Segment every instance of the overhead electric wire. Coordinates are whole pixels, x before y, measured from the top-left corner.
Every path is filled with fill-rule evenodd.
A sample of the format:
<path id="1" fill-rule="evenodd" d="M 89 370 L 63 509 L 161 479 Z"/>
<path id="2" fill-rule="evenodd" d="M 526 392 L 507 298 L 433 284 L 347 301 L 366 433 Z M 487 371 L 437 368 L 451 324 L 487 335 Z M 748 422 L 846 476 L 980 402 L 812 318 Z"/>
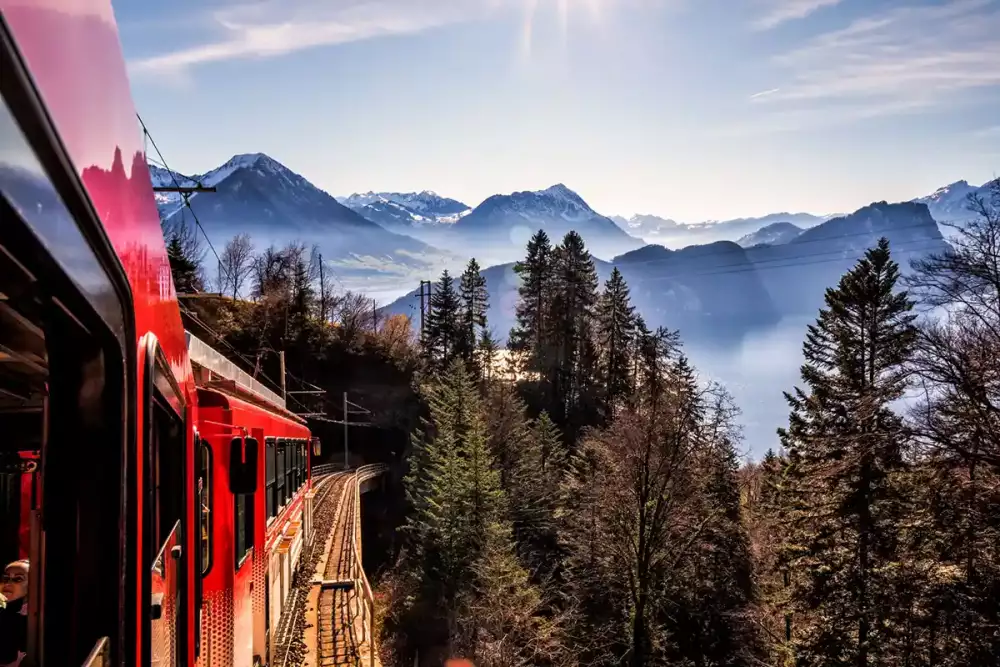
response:
<path id="1" fill-rule="evenodd" d="M 827 263 L 841 260 L 841 257 L 811 262 L 800 262 L 771 266 L 767 264 L 774 262 L 790 262 L 805 257 L 816 257 L 834 254 L 842 254 L 844 249 L 803 254 L 792 257 L 775 257 L 756 260 L 749 259 L 720 264 L 714 264 L 706 268 L 715 269 L 733 266 L 743 267 L 733 271 L 687 271 L 680 267 L 678 272 L 663 276 L 642 279 L 642 282 L 664 280 L 680 276 L 711 275 L 749 271 Z M 897 227 L 891 230 L 855 232 L 799 242 L 776 245 L 759 244 L 773 249 L 802 246 L 813 243 L 827 242 L 843 238 L 866 236 L 881 237 L 895 231 L 918 228 L 926 228 L 926 224 L 916 224 Z M 679 250 L 665 249 L 671 252 L 671 256 L 653 259 L 622 263 L 599 259 L 591 253 L 593 259 L 622 268 L 661 264 L 677 264 L 676 254 L 689 248 L 702 247 L 696 244 Z M 701 263 L 704 258 L 732 255 L 736 249 L 707 252 L 682 258 L 685 268 L 696 262 Z M 917 243 L 948 243 L 943 236 L 941 239 L 920 239 L 890 243 L 890 249 Z M 410 304 L 410 311 L 414 310 L 417 306 Z M 660 244 L 648 243 L 646 247 Z M 416 296 L 417 292 L 406 296 Z M 749 250 L 755 246 L 742 250 Z M 720 243 L 726 241 L 714 241 Z"/>
<path id="2" fill-rule="evenodd" d="M 177 176 L 201 185 L 199 179 L 187 176 L 170 168 L 138 112 L 136 114 L 143 131 L 144 139 L 149 141 L 159 158 L 158 160 L 146 155 L 147 160 L 167 171 L 177 188 L 182 188 Z M 249 359 L 240 352 L 194 312 L 179 301 L 179 305 L 186 315 L 219 342 L 223 344 L 248 366 L 255 367 L 254 376 L 258 375 L 257 364 L 251 364 Z M 202 233 L 212 252 L 221 266 L 221 259 L 196 213 L 190 203 L 188 193 L 180 192 L 183 206 L 190 210 L 195 223 Z M 320 391 L 327 391 L 298 377 L 286 370 L 285 376 L 305 385 Z M 348 410 L 348 414 L 372 414 L 370 411 L 355 403 L 347 401 L 350 405 L 360 409 L 356 411 Z M 329 265 L 335 280 L 346 293 L 347 289 L 334 267 Z M 286 398 L 296 402 L 303 410 L 309 407 L 298 397 L 286 393 Z M 258 373 L 273 386 L 280 386 L 263 372 Z M 269 347 L 261 347 L 261 351 L 277 352 Z M 371 424 L 355 423 L 360 426 L 367 426 Z M 330 401 L 330 406 L 336 405 Z"/>
<path id="3" fill-rule="evenodd" d="M 164 169 L 168 171 L 177 189 L 182 187 L 177 178 L 177 173 L 170 169 L 140 115 L 136 113 L 144 134 L 144 139 L 148 139 L 159 157 Z M 185 207 L 190 210 L 196 225 L 203 235 L 218 263 L 221 267 L 222 262 L 220 257 L 191 205 L 187 194 L 182 192 L 181 196 Z"/>
<path id="4" fill-rule="evenodd" d="M 842 256 L 843 250 L 801 255 L 797 257 L 775 258 L 769 260 L 738 262 L 720 265 L 710 268 L 719 268 L 740 265 L 739 268 L 722 271 L 697 271 L 689 272 L 685 271 L 664 275 L 641 279 L 640 283 L 645 283 L 672 279 L 680 277 L 720 275 L 745 272 L 770 270 L 845 261 L 858 261 L 851 258 Z M 792 261 L 804 257 L 816 257 L 835 253 L 841 256 L 823 260 L 800 262 Z M 916 243 L 938 243 L 936 239 L 922 239 L 912 241 L 896 243 L 890 247 L 895 248 Z M 775 265 L 760 265 L 776 261 L 787 261 L 791 263 Z M 623 265 L 627 267 L 633 265 Z"/>
<path id="5" fill-rule="evenodd" d="M 797 242 L 793 241 L 788 243 L 776 245 L 760 244 L 748 248 L 738 247 L 748 250 L 760 246 L 765 246 L 769 248 L 778 248 L 803 246 L 809 244 L 827 242 L 836 239 L 864 236 L 878 236 L 883 235 L 887 232 L 891 232 L 908 229 L 923 228 L 928 226 L 925 224 L 915 224 L 911 225 L 905 225 L 889 230 L 883 230 L 883 232 L 873 231 L 854 232 L 846 234 L 840 234 L 824 238 L 806 240 Z M 672 258 L 661 258 L 631 262 L 628 263 L 629 266 L 634 266 L 646 264 L 659 263 L 670 261 Z M 698 258 L 716 255 L 728 255 L 733 251 L 714 251 L 696 255 Z M 661 246 L 665 249 L 675 254 L 691 248 L 703 247 L 703 245 L 690 245 L 680 249 L 674 250 Z M 711 242 L 711 244 L 728 242 L 725 240 Z M 648 243 L 644 248 L 653 245 L 661 245 L 656 243 Z M 810 231 L 804 229 L 804 233 Z M 618 258 L 623 257 L 620 254 Z"/>
<path id="6" fill-rule="evenodd" d="M 152 157 L 147 154 L 146 158 L 148 163 L 149 162 L 170 172 L 174 175 L 180 176 L 185 179 L 193 182 L 197 185 L 202 186 L 200 179 L 190 176 L 178 171 L 170 169 L 166 164 Z"/>

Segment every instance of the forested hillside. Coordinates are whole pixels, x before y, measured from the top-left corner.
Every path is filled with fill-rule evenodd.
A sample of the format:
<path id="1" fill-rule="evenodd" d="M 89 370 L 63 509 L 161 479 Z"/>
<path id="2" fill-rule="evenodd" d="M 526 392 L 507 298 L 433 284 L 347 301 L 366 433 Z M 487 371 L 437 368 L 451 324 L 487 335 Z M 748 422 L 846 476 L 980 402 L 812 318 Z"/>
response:
<path id="1" fill-rule="evenodd" d="M 973 201 L 976 220 L 957 230 L 950 248 L 917 261 L 905 281 L 884 238 L 827 290 L 824 305 L 805 334 L 800 384 L 788 388 L 789 420 L 780 433 L 782 447 L 757 462 L 743 462 L 738 409 L 724 387 L 701 379 L 676 332 L 647 326 L 617 268 L 602 284 L 582 238 L 573 231 L 558 240 L 537 232 L 515 268 L 520 278 L 515 324 L 502 359 L 487 322 L 489 292 L 475 260 L 460 277 L 444 273 L 435 285 L 421 341 L 415 341 L 403 316 L 379 323 L 370 300 L 338 292 L 302 246 L 254 251 L 248 237 L 235 238 L 220 256 L 223 293 L 244 298 L 188 298 L 189 317 L 250 358 L 264 350 L 285 350 L 296 379 L 330 389 L 349 382 L 366 387 L 366 406 L 409 441 L 384 449 L 403 475 L 398 547 L 376 580 L 383 664 L 437 666 L 448 656 L 465 656 L 481 667 L 525 665 L 827 666 L 974 666 L 1000 663 L 1000 193 L 1000 183 Z M 183 230 L 173 230 L 170 246 L 176 284 L 182 292 L 200 290 L 195 243 Z"/>

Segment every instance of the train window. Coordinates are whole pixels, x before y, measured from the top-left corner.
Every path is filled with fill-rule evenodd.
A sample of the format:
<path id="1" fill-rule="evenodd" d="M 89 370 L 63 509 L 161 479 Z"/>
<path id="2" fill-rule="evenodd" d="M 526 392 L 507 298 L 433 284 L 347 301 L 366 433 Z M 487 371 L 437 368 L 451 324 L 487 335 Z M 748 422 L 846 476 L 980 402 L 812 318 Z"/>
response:
<path id="1" fill-rule="evenodd" d="M 265 439 L 265 456 L 266 460 L 265 467 L 265 486 L 267 518 L 269 519 L 277 515 L 277 503 L 275 477 L 275 440 L 272 436 Z"/>
<path id="2" fill-rule="evenodd" d="M 236 494 L 234 502 L 234 523 L 236 535 L 235 544 L 235 568 L 239 569 L 254 546 L 253 541 L 254 534 L 253 525 L 253 494 Z"/>
<path id="3" fill-rule="evenodd" d="M 285 462 L 285 473 L 286 479 L 285 492 L 286 500 L 290 499 L 294 491 L 292 475 L 293 475 L 292 451 L 294 447 L 293 441 L 289 440 L 286 443 L 284 454 Z"/>
<path id="4" fill-rule="evenodd" d="M 168 540 L 172 532 L 181 520 L 183 504 L 184 476 L 183 458 L 185 443 L 183 423 L 168 405 L 158 390 L 153 405 L 152 440 L 150 450 L 152 481 L 152 499 L 154 508 L 153 527 L 151 536 L 153 549 L 152 553 L 154 560 L 161 548 Z"/>
<path id="5" fill-rule="evenodd" d="M 200 551 L 200 569 L 202 576 L 206 575 L 210 569 L 212 560 L 212 512 L 211 503 L 213 487 L 212 464 L 212 452 L 206 440 L 200 440 L 200 446 L 198 484 L 197 492 L 198 504 Z"/>
<path id="6" fill-rule="evenodd" d="M 0 178 L 0 214 L 4 231 L 0 254 L 0 506 L 0 559 L 3 565 L 22 558 L 29 561 L 26 597 L 8 600 L 8 610 L 32 598 L 31 612 L 16 647 L 33 664 L 80 664 L 99 637 L 117 637 L 118 620 L 117 594 L 106 595 L 106 582 L 118 580 L 118 559 L 106 557 L 119 549 L 119 511 L 122 501 L 121 473 L 124 453 L 124 373 L 121 347 L 54 264 L 49 266 L 44 250 L 33 242 L 20 216 L 8 205 Z"/>
<path id="7" fill-rule="evenodd" d="M 297 440 L 292 443 L 293 471 L 293 488 L 296 492 L 300 485 L 300 474 L 299 451 L 299 445 Z"/>
<path id="8" fill-rule="evenodd" d="M 285 494 L 285 462 L 284 451 L 286 446 L 284 439 L 279 438 L 277 442 L 276 457 L 276 506 L 278 512 L 284 506 L 286 497 Z"/>
<path id="9" fill-rule="evenodd" d="M 104 637 L 109 663 L 124 664 L 129 638 L 122 635 L 121 596 L 130 592 L 120 569 L 127 466 L 132 453 L 126 393 L 135 359 L 129 284 L 82 186 L 59 141 L 4 22 L 0 21 L 0 224 L 0 544 L 3 563 L 23 558 L 29 559 L 27 623 L 15 664 L 81 664 Z M 93 169 L 106 179 L 112 172 Z"/>
<path id="10" fill-rule="evenodd" d="M 302 480 L 303 486 L 306 482 L 308 477 L 308 440 L 303 440 L 301 446 L 301 458 Z"/>
<path id="11" fill-rule="evenodd" d="M 187 434 L 183 417 L 185 410 L 182 393 L 168 362 L 154 335 L 150 333 L 143 337 L 145 356 L 143 375 L 144 417 L 145 421 L 143 480 L 147 502 L 143 518 L 146 551 L 142 560 L 148 567 L 142 583 L 142 598 L 148 600 L 147 619 L 143 626 L 143 651 L 150 663 L 173 664 L 176 657 L 183 655 L 186 638 L 184 601 L 188 595 L 182 560 L 186 529 L 190 530 L 190 524 L 184 520 L 186 504 L 186 480 L 185 469 Z"/>

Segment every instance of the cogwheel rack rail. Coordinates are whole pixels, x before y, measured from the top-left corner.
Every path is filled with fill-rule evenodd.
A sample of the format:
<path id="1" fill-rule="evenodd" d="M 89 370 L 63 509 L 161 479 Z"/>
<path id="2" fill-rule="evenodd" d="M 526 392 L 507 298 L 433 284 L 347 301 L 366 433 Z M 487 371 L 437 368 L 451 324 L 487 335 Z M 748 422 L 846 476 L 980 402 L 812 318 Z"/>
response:
<path id="1" fill-rule="evenodd" d="M 362 564 L 361 535 L 361 495 L 363 486 L 386 472 L 386 465 L 367 465 L 347 472 L 331 472 L 325 502 L 335 503 L 334 519 L 322 555 L 317 563 L 305 602 L 304 656 L 301 664 L 307 667 L 330 667 L 344 665 L 376 667 L 379 663 L 374 634 L 374 598 Z"/>

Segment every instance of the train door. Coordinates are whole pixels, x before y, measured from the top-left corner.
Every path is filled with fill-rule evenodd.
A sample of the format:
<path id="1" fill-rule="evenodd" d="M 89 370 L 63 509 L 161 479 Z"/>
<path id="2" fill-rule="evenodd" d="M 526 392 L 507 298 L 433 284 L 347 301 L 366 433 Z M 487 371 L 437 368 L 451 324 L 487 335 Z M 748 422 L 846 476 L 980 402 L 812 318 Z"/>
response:
<path id="1" fill-rule="evenodd" d="M 6 26 L 0 16 L 0 257 L 0 501 L 0 548 L 1 568 L 15 558 L 28 561 L 3 577 L 4 614 L 14 614 L 18 630 L 0 638 L 21 666 L 125 663 L 122 611 L 130 594 L 125 578 L 121 524 L 125 502 L 125 460 L 131 444 L 132 402 L 127 390 L 135 376 L 130 286 L 47 117 Z"/>
<path id="2" fill-rule="evenodd" d="M 185 531 L 186 486 L 185 459 L 187 440 L 184 399 L 168 364 L 152 334 L 144 336 L 143 390 L 144 404 L 143 488 L 143 528 L 145 557 L 140 561 L 149 565 L 148 578 L 144 577 L 144 599 L 149 601 L 148 623 L 144 624 L 144 646 L 148 652 L 148 663 L 154 667 L 181 667 L 186 653 L 185 611 L 187 597 L 183 547 Z"/>
<path id="3" fill-rule="evenodd" d="M 196 449 L 198 461 L 195 483 L 197 527 L 198 534 L 197 541 L 198 556 L 195 577 L 195 626 L 194 630 L 195 656 L 201 659 L 202 664 L 211 664 L 210 657 L 201 657 L 203 649 L 207 647 L 208 642 L 203 642 L 204 620 L 204 579 L 208 574 L 212 566 L 213 554 L 213 505 L 212 501 L 214 489 L 213 460 L 213 452 L 210 443 L 196 435 Z"/>
<path id="4" fill-rule="evenodd" d="M 254 646 L 253 594 L 255 530 L 255 493 L 233 493 L 233 517 L 235 550 L 233 604 L 234 644 L 233 665 L 251 665 L 253 660 Z M 247 449 L 259 447 L 256 438 L 247 437 Z"/>

